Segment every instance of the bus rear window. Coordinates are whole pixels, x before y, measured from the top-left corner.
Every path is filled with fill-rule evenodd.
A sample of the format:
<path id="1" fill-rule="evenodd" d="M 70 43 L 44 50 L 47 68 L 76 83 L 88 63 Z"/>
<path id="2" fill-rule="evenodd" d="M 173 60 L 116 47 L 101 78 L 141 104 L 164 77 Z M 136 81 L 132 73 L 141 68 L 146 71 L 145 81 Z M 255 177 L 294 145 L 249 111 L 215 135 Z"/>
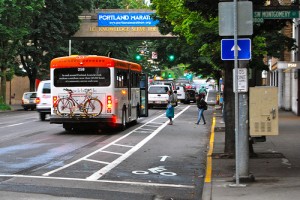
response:
<path id="1" fill-rule="evenodd" d="M 83 68 L 77 67 L 75 68 L 60 68 L 54 69 L 54 86 L 57 87 L 64 87 L 68 86 L 73 87 L 97 86 L 109 86 L 111 81 L 110 78 L 110 69 L 101 67 L 102 68 L 96 68 L 87 67 L 89 68 L 81 67 Z"/>
<path id="2" fill-rule="evenodd" d="M 150 86 L 149 90 L 148 91 L 149 94 L 167 94 L 167 93 L 169 89 L 168 87 L 160 86 Z"/>

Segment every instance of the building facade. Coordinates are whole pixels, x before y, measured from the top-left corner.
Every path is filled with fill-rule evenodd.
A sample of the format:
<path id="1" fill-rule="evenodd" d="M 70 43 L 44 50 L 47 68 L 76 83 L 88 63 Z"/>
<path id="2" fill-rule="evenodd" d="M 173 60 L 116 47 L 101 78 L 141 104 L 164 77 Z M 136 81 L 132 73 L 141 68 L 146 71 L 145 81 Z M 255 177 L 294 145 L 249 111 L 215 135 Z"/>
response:
<path id="1" fill-rule="evenodd" d="M 284 52 L 283 60 L 279 60 L 274 58 L 269 58 L 268 62 L 270 70 L 268 81 L 269 85 L 278 87 L 278 96 L 279 108 L 283 110 L 290 111 L 294 112 L 296 115 L 300 116 L 300 83 L 299 79 L 300 73 L 300 52 L 298 48 L 296 51 L 288 52 Z M 298 47 L 300 43 L 300 28 L 299 30 L 300 23 L 300 19 L 294 19 L 292 25 L 291 23 L 287 24 L 288 26 L 282 30 L 283 34 L 284 34 L 295 39 Z M 281 1 L 279 5 L 289 5 L 292 1 Z"/>

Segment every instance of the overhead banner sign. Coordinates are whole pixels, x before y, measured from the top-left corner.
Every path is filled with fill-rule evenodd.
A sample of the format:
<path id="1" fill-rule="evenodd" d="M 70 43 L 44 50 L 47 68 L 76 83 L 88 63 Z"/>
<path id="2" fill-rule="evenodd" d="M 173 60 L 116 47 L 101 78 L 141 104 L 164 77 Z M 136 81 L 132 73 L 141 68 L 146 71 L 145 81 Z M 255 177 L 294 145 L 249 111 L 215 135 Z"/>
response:
<path id="1" fill-rule="evenodd" d="M 170 38 L 177 37 L 170 34 L 164 35 L 159 32 L 157 25 L 159 21 L 153 19 L 152 16 L 155 12 L 154 10 L 146 9 L 96 9 L 91 12 L 86 10 L 78 17 L 81 21 L 79 30 L 71 37 L 74 38 L 133 38 L 147 39 L 148 38 Z"/>
<path id="2" fill-rule="evenodd" d="M 127 13 L 122 13 L 118 12 L 114 13 L 109 13 L 105 12 L 103 13 L 98 13 L 98 26 L 101 27 L 142 27 L 155 26 L 158 24 L 158 20 L 153 20 L 151 16 L 154 12 L 136 13 L 131 13 L 133 12 Z"/>

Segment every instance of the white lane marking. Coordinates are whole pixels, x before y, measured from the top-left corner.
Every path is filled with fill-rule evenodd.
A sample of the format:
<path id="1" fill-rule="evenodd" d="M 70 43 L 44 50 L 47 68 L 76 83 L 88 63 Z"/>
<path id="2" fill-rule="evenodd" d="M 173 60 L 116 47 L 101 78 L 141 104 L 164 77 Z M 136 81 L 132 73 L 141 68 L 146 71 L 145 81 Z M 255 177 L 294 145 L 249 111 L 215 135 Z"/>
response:
<path id="1" fill-rule="evenodd" d="M 291 164 L 288 159 L 284 158 L 282 158 L 282 164 L 284 164 L 290 166 L 291 166 Z"/>
<path id="2" fill-rule="evenodd" d="M 171 156 L 158 156 L 161 157 L 160 161 L 163 162 L 169 157 Z"/>
<path id="3" fill-rule="evenodd" d="M 169 122 L 170 121 L 166 121 L 165 123 L 148 136 L 136 145 L 131 149 L 121 156 L 108 165 L 104 167 L 90 176 L 85 179 L 92 180 L 96 180 L 100 178 L 105 174 L 111 170 L 119 164 L 130 156 L 144 145 L 161 131 Z M 175 119 L 188 109 L 191 106 L 188 106 L 180 112 L 174 116 L 174 120 Z"/>
<path id="4" fill-rule="evenodd" d="M 135 146 L 128 145 L 118 144 L 115 143 L 111 145 L 118 146 L 131 148 Z"/>
<path id="5" fill-rule="evenodd" d="M 45 179 L 61 180 L 78 181 L 89 182 L 108 183 L 122 184 L 135 185 L 143 186 L 158 187 L 164 187 L 183 188 L 188 188 L 192 189 L 196 187 L 192 185 L 170 184 L 154 183 L 137 182 L 121 181 L 103 180 L 91 180 L 75 178 L 56 177 L 38 176 L 20 175 L 0 175 L 0 177 L 4 177 L 21 178 L 26 178 Z"/>
<path id="6" fill-rule="evenodd" d="M 105 149 L 118 142 L 127 137 L 136 131 L 136 129 L 138 129 L 145 126 L 150 123 L 153 123 L 153 121 L 159 118 L 160 118 L 160 114 L 159 116 L 153 119 L 139 127 L 128 133 L 112 142 L 93 152 L 83 157 L 68 164 L 63 166 L 56 169 L 43 174 L 43 176 L 48 176 L 52 174 L 62 170 L 71 166 L 97 153 L 100 152 Z"/>
<path id="7" fill-rule="evenodd" d="M 147 125 L 147 127 L 151 127 L 158 128 L 160 126 L 157 126 Z"/>
<path id="8" fill-rule="evenodd" d="M 97 160 L 89 159 L 85 159 L 85 161 L 88 161 L 102 164 L 109 164 L 109 162 L 106 162 Z"/>
<path id="9" fill-rule="evenodd" d="M 144 131 L 154 131 L 156 129 L 148 129 L 142 128 L 137 130 Z"/>
<path id="10" fill-rule="evenodd" d="M 149 170 L 147 171 L 132 171 L 133 174 L 140 175 L 147 175 L 151 173 L 147 172 L 149 171 L 153 173 L 154 174 L 158 174 L 158 173 L 163 176 L 176 176 L 177 174 L 173 172 L 163 172 L 167 170 L 164 166 L 158 166 L 160 167 L 156 167 L 148 169 Z"/>
<path id="11" fill-rule="evenodd" d="M 108 151 L 102 151 L 100 152 L 111 154 L 119 155 L 123 155 L 123 153 L 114 152 Z"/>
<path id="12" fill-rule="evenodd" d="M 17 126 L 25 124 L 26 123 L 16 123 L 18 124 L 13 124 L 1 127 L 0 128 L 4 128 Z"/>
<path id="13" fill-rule="evenodd" d="M 28 121 L 20 123 L 13 124 L 0 127 L 0 129 L 3 128 L 12 127 L 26 124 L 27 123 L 36 122 L 39 120 L 31 120 L 33 121 Z M 1 123 L 0 125 L 2 125 Z"/>
<path id="14" fill-rule="evenodd" d="M 210 90 L 209 92 L 209 89 L 206 95 L 205 100 L 207 102 Z"/>

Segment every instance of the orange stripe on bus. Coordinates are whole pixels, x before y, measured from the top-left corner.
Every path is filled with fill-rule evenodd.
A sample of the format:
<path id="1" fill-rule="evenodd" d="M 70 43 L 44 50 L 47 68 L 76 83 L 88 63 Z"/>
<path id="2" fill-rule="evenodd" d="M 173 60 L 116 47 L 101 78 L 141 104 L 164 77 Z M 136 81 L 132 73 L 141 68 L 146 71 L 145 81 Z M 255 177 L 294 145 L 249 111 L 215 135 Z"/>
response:
<path id="1" fill-rule="evenodd" d="M 68 56 L 64 57 L 61 57 L 53 59 L 50 64 L 50 68 L 64 68 L 85 67 L 113 67 L 121 69 L 130 69 L 134 71 L 138 71 L 141 72 L 142 68 L 139 64 L 121 60 L 119 60 L 107 57 L 101 56 Z"/>

